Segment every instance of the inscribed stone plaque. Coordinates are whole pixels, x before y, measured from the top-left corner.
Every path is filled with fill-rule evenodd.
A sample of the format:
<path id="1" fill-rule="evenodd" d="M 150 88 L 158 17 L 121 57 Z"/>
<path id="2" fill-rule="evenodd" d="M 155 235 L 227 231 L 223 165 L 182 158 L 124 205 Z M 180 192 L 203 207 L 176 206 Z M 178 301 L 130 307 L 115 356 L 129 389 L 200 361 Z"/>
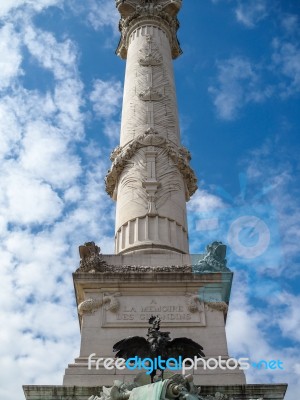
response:
<path id="1" fill-rule="evenodd" d="M 158 315 L 161 319 L 163 326 L 205 326 L 205 314 L 203 304 L 199 304 L 198 310 L 195 312 L 191 312 L 188 307 L 186 295 L 176 295 L 172 294 L 158 295 L 153 296 L 145 295 L 130 295 L 126 294 L 119 297 L 120 307 L 118 311 L 114 313 L 102 307 L 103 312 L 102 325 L 104 327 L 117 327 L 122 326 L 131 327 L 142 326 L 149 327 L 148 321 L 151 315 Z"/>

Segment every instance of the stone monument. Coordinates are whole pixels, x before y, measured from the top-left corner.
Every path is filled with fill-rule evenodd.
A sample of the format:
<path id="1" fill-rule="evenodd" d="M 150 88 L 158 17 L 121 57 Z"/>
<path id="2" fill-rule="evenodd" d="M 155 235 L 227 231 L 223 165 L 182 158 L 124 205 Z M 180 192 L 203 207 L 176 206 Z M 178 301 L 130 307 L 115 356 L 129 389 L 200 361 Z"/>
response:
<path id="1" fill-rule="evenodd" d="M 219 357 L 225 363 L 229 360 L 225 329 L 233 273 L 226 265 L 226 246 L 218 241 L 208 245 L 206 254 L 190 255 L 189 251 L 186 203 L 197 189 L 197 179 L 189 164 L 191 157 L 189 151 L 181 145 L 172 61 L 182 53 L 177 37 L 178 22 L 177 15 L 181 7 L 181 0 L 116 0 L 116 5 L 121 17 L 119 25 L 121 38 L 116 52 L 126 63 L 120 144 L 111 154 L 112 165 L 105 179 L 107 192 L 116 202 L 115 255 L 104 255 L 94 242 L 87 242 L 79 247 L 80 265 L 73 275 L 81 335 L 81 344 L 78 358 L 66 368 L 62 386 L 24 386 L 26 400 L 83 399 L 99 395 L 103 386 L 114 387 L 114 381 L 134 381 L 137 371 L 105 368 L 103 359 L 115 356 L 111 353 L 115 343 L 127 336 L 143 336 L 151 314 L 160 317 L 162 327 L 168 329 L 174 337 L 188 337 L 203 346 L 206 359 Z M 236 399 L 283 399 L 287 385 L 246 385 L 244 371 L 238 368 L 226 368 L 206 369 L 202 365 L 190 371 L 195 385 L 201 385 L 203 398 Z"/>

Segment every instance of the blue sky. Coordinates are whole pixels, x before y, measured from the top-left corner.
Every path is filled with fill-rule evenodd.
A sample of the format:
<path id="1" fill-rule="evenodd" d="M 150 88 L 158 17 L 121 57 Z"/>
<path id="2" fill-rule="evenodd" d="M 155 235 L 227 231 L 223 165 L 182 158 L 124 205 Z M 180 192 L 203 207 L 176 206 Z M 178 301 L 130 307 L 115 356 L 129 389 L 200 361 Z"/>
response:
<path id="1" fill-rule="evenodd" d="M 71 273 L 78 267 L 78 246 L 88 240 L 96 241 L 105 253 L 113 253 L 114 204 L 104 191 L 103 179 L 110 165 L 109 153 L 118 143 L 120 116 L 125 63 L 114 55 L 119 38 L 117 29 L 118 19 L 113 0 L 89 0 L 82 2 L 71 0 L 3 0 L 0 5 L 0 155 L 1 159 L 0 180 L 1 311 L 0 354 L 1 361 L 0 396 L 3 400 L 23 400 L 21 384 L 61 384 L 65 366 L 79 355 L 79 333 Z M 180 15 L 179 39 L 184 53 L 174 64 L 183 143 L 191 150 L 193 167 L 199 179 L 199 189 L 189 203 L 190 252 L 200 253 L 211 240 L 221 240 L 228 244 L 228 263 L 235 273 L 227 330 L 231 356 L 249 356 L 254 360 L 279 358 L 284 362 L 285 371 L 248 371 L 248 383 L 288 382 L 289 386 L 287 400 L 292 400 L 300 391 L 300 317 L 299 252 L 300 224 L 299 190 L 299 104 L 300 90 L 299 3 L 294 0 L 185 0 Z"/>

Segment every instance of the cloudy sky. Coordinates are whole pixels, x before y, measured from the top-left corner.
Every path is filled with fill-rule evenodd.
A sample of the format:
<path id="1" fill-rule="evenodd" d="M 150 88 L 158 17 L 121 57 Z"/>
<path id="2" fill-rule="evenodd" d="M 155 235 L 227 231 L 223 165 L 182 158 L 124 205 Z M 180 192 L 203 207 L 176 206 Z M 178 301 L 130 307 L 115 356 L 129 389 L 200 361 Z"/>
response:
<path id="1" fill-rule="evenodd" d="M 0 355 L 1 361 L 0 400 L 23 400 L 22 384 L 61 384 L 65 368 L 79 353 L 79 331 L 71 274 L 78 265 L 78 245 L 92 239 L 100 245 L 104 253 L 113 253 L 114 204 L 104 191 L 103 178 L 110 165 L 109 153 L 118 143 L 123 80 L 125 63 L 114 55 L 119 37 L 117 29 L 118 19 L 113 0 L 1 0 L 0 5 L 0 198 L 1 272 Z M 287 400 L 294 400 L 300 389 L 300 295 L 299 242 L 300 236 L 299 165 L 300 31 L 298 0 L 185 0 L 180 15 L 181 27 L 178 35 L 184 55 L 174 62 L 183 143 L 192 151 L 192 163 L 199 180 L 199 189 L 189 204 L 190 251 L 199 254 L 211 240 L 221 240 L 229 245 L 228 262 L 235 275 L 227 327 L 230 355 L 249 357 L 254 361 L 280 359 L 284 364 L 284 371 L 260 371 L 252 369 L 247 372 L 248 383 L 289 382 Z"/>

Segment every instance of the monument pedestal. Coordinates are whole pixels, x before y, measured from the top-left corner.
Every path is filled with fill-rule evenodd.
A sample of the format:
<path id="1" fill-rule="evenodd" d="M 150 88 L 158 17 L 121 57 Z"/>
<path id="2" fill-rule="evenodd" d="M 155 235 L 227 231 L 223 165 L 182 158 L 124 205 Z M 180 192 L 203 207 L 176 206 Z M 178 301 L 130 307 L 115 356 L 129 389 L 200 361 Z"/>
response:
<path id="1" fill-rule="evenodd" d="M 232 279 L 232 273 L 225 267 L 223 272 L 199 273 L 193 272 L 192 260 L 201 260 L 204 255 L 182 255 L 176 253 L 172 255 L 160 254 L 99 256 L 93 265 L 89 265 L 90 272 L 80 272 L 86 269 L 84 265 L 73 275 L 81 330 L 81 345 L 79 358 L 66 369 L 63 384 L 67 386 L 81 386 L 112 385 L 114 379 L 133 378 L 139 371 L 106 370 L 103 366 L 96 370 L 96 359 L 114 357 L 113 348 L 115 343 L 129 336 L 146 336 L 149 318 L 153 315 L 161 317 L 161 331 L 170 331 L 171 338 L 186 337 L 202 345 L 207 359 L 220 357 L 224 360 L 229 359 L 225 331 L 225 325 Z M 190 370 L 186 373 L 193 373 L 195 383 L 204 385 L 224 384 L 245 384 L 244 371 L 237 369 L 204 369 L 201 364 L 196 370 Z M 88 358 L 92 353 L 94 361 L 88 369 Z"/>

